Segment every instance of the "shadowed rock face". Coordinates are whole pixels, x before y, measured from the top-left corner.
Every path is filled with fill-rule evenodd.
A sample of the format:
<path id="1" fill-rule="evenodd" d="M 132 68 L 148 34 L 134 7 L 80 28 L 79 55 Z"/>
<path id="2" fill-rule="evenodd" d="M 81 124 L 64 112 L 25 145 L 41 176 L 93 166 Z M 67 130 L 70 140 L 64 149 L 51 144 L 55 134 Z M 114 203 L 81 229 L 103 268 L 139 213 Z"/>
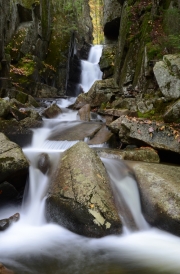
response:
<path id="1" fill-rule="evenodd" d="M 91 237 L 101 237 L 110 234 L 119 234 L 123 228 L 115 206 L 108 176 L 104 167 L 100 159 L 93 150 L 92 150 L 83 142 L 79 142 L 64 153 L 57 170 L 52 179 L 52 183 L 49 190 L 47 200 L 47 219 L 62 225 L 70 230 L 79 234 Z"/>

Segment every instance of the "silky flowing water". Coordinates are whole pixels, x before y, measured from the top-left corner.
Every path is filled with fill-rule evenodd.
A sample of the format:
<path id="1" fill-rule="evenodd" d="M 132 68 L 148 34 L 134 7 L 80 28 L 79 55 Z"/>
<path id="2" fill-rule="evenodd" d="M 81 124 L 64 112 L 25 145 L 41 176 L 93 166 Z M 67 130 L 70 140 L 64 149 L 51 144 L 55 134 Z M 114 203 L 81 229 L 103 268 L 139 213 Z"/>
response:
<path id="1" fill-rule="evenodd" d="M 102 53 L 102 45 L 98 45 L 91 47 L 89 55 L 88 60 L 82 60 L 81 63 L 82 67 L 81 86 L 83 90 L 85 93 L 89 91 L 90 88 L 96 80 L 98 80 L 102 79 L 102 73 L 100 70 L 98 63 Z"/>
<path id="2" fill-rule="evenodd" d="M 45 203 L 47 190 L 50 183 L 50 178 L 40 172 L 37 168 L 38 157 L 41 152 L 45 152 L 49 154 L 51 163 L 55 169 L 59 158 L 65 150 L 75 144 L 76 141 L 69 142 L 67 141 L 48 141 L 48 137 L 54 132 L 70 127 L 77 123 L 81 123 L 78 119 L 77 112 L 65 108 L 73 102 L 74 98 L 56 100 L 58 104 L 64 112 L 55 119 L 48 120 L 44 120 L 44 128 L 34 130 L 34 136 L 31 146 L 23 149 L 24 153 L 31 163 L 28 180 L 25 192 L 22 206 L 18 208 L 10 207 L 4 208 L 0 213 L 0 219 L 5 218 L 17 212 L 21 215 L 20 221 L 14 224 L 7 230 L 0 233 L 0 261 L 18 274 L 72 274 L 96 274 L 103 273 L 108 274 L 131 273 L 180 273 L 180 239 L 170 234 L 149 226 L 142 215 L 139 194 L 136 182 L 133 177 L 122 172 L 125 167 L 123 162 L 117 160 L 101 158 L 109 175 L 117 206 L 125 209 L 123 215 L 119 217 L 123 220 L 123 234 L 107 236 L 99 239 L 92 239 L 77 235 L 58 225 L 52 224 L 47 224 L 45 216 Z"/>

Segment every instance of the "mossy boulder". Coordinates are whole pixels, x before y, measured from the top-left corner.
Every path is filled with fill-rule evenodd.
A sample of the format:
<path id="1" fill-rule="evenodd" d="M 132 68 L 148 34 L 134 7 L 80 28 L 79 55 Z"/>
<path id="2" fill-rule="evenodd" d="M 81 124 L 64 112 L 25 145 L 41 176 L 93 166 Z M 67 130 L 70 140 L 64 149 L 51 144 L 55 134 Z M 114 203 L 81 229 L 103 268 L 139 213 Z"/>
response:
<path id="1" fill-rule="evenodd" d="M 21 149 L 17 144 L 10 141 L 9 140 L 3 133 L 0 133 L 0 175 L 1 173 L 0 179 L 0 183 L 4 182 L 6 179 L 10 184 L 11 182 L 14 186 L 18 186 L 22 184 L 22 180 L 20 178 L 27 174 L 28 170 L 29 164 Z"/>
<path id="2" fill-rule="evenodd" d="M 78 143 L 66 151 L 59 162 L 58 167 L 51 181 L 52 182 L 49 190 L 46 203 L 47 220 L 55 222 L 63 226 L 76 233 L 91 237 L 101 237 L 110 234 L 119 234 L 122 230 L 122 226 L 114 201 L 110 184 L 109 179 L 104 166 L 99 158 L 94 151 L 89 148 L 88 145 L 83 142 L 78 142 Z"/>
<path id="3" fill-rule="evenodd" d="M 116 49 L 116 45 L 105 45 L 103 48 L 102 55 L 99 62 L 100 68 L 103 73 L 103 79 L 109 78 L 112 77 L 113 73 L 114 73 L 115 55 Z"/>
<path id="4" fill-rule="evenodd" d="M 10 110 L 10 106 L 8 101 L 0 98 L 0 117 L 6 117 L 8 114 Z"/>

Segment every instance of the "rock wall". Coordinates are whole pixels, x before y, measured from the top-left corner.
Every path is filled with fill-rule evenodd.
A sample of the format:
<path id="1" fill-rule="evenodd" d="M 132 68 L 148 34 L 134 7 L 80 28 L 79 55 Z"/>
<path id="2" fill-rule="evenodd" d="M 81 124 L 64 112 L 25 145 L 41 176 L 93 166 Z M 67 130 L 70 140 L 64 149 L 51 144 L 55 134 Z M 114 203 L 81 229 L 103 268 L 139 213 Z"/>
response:
<path id="1" fill-rule="evenodd" d="M 63 95 L 68 87 L 74 88 L 74 84 L 68 84 L 69 79 L 76 84 L 79 79 L 80 75 L 74 80 L 72 75 L 76 69 L 79 70 L 79 61 L 76 61 L 79 57 L 76 50 L 83 46 L 84 42 L 92 43 L 92 21 L 91 23 L 88 1 L 62 1 L 50 0 L 52 1 L 42 0 L 38 1 L 16 0 L 5 1 L 1 0 L 3 9 L 0 11 L 2 15 L 0 30 L 2 38 L 0 42 L 1 53 L 0 60 L 4 59 L 8 60 L 8 64 L 11 64 L 10 69 L 10 75 L 14 87 L 20 89 L 29 94 L 35 96 L 36 85 L 40 83 L 57 88 L 57 95 Z M 0 69 L 3 78 L 7 69 L 3 69 L 5 61 Z M 11 87 L 3 80 L 1 86 L 5 85 L 6 89 Z"/>

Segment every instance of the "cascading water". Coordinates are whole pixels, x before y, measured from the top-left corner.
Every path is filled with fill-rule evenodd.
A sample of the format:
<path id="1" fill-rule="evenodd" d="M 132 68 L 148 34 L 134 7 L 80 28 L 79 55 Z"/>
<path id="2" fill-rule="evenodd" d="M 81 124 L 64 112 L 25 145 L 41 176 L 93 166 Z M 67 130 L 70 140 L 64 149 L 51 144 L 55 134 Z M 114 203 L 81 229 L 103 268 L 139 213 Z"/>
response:
<path id="1" fill-rule="evenodd" d="M 101 80 L 102 78 L 102 73 L 99 67 L 99 63 L 98 65 L 102 52 L 103 45 L 96 45 L 96 46 L 92 46 L 90 50 L 89 56 L 87 61 L 83 60 L 81 61 L 82 71 L 81 82 L 81 86 L 83 90 L 85 93 L 88 92 L 91 87 L 96 80 Z"/>
<path id="2" fill-rule="evenodd" d="M 34 138 L 31 147 L 23 149 L 25 154 L 31 163 L 29 180 L 26 190 L 22 208 L 4 208 L 0 213 L 0 219 L 4 218 L 13 214 L 17 211 L 20 212 L 21 217 L 20 221 L 14 224 L 7 230 L 0 233 L 0 262 L 1 262 L 19 274 L 69 274 L 73 273 L 78 274 L 96 274 L 103 273 L 107 274 L 132 273 L 168 273 L 170 274 L 179 273 L 180 265 L 179 257 L 180 255 L 180 239 L 172 235 L 150 227 L 145 221 L 142 215 L 138 191 L 135 180 L 132 175 L 130 175 L 124 171 L 126 168 L 123 163 L 112 159 L 102 159 L 110 177 L 115 197 L 118 207 L 123 208 L 125 212 L 122 217 L 124 225 L 124 235 L 108 236 L 98 239 L 91 239 L 77 235 L 60 226 L 53 224 L 47 224 L 44 215 L 44 209 L 46 192 L 49 184 L 49 177 L 41 173 L 37 168 L 39 154 L 45 151 L 49 155 L 51 164 L 55 168 L 62 151 L 73 145 L 74 142 L 47 141 L 47 138 L 53 133 L 61 129 L 71 127 L 77 123 L 81 123 L 77 119 L 77 112 L 66 109 L 68 105 L 73 103 L 72 99 L 68 100 L 61 99 L 57 102 L 62 107 L 63 113 L 55 119 L 45 120 L 43 128 L 34 130 Z"/>

